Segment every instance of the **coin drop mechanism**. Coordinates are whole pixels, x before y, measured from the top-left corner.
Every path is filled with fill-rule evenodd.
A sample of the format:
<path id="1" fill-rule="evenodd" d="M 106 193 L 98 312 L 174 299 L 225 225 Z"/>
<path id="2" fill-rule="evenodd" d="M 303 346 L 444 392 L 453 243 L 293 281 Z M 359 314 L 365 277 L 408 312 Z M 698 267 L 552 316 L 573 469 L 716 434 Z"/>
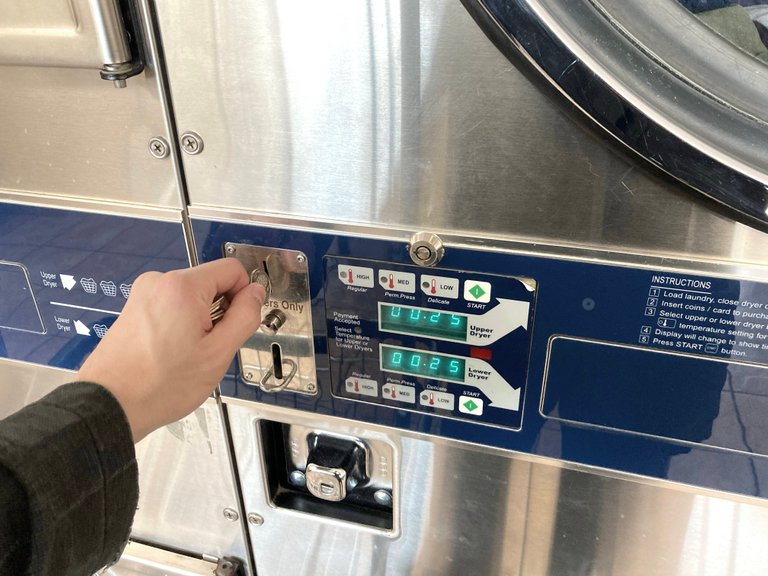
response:
<path id="1" fill-rule="evenodd" d="M 246 384 L 258 387 L 266 392 L 289 391 L 314 395 L 317 391 L 307 258 L 302 252 L 282 249 L 244 244 L 227 243 L 224 247 L 224 256 L 238 259 L 250 274 L 250 280 L 263 286 L 266 294 L 260 330 L 252 335 L 239 351 L 241 377 Z"/>

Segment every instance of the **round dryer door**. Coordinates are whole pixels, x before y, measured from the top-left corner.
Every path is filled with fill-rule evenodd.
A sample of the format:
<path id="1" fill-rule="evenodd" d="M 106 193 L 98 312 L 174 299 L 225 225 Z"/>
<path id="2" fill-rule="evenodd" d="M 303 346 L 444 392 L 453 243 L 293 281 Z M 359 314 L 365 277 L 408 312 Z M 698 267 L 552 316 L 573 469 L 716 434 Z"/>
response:
<path id="1" fill-rule="evenodd" d="M 653 164 L 696 189 L 744 215 L 753 224 L 768 225 L 768 28 L 768 0 L 646 0 L 638 3 L 625 0 L 463 0 L 472 15 L 498 47 L 511 59 L 523 55 L 575 104 L 602 127 Z"/>

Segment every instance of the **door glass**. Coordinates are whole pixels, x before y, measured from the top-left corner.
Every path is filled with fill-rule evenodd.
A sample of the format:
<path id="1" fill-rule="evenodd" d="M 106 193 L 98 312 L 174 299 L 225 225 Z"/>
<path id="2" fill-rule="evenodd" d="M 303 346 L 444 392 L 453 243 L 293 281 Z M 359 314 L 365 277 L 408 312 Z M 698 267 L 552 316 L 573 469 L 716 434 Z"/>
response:
<path id="1" fill-rule="evenodd" d="M 745 52 L 761 61 L 768 63 L 768 0 L 677 0 L 685 7 L 710 28 Z"/>

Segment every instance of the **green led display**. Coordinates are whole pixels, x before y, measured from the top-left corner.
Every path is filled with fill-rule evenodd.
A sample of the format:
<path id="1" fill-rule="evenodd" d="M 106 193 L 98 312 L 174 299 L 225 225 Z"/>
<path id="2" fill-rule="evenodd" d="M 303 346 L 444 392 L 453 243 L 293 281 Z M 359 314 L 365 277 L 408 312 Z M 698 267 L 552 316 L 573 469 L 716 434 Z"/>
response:
<path id="1" fill-rule="evenodd" d="M 423 336 L 467 342 L 467 316 L 453 313 L 420 308 L 392 305 L 380 303 L 379 307 L 380 321 L 380 328 L 386 331 L 419 335 Z"/>
<path id="2" fill-rule="evenodd" d="M 381 345 L 381 364 L 382 370 L 391 371 L 440 380 L 446 381 L 465 382 L 465 359 L 428 352 L 390 346 Z"/>

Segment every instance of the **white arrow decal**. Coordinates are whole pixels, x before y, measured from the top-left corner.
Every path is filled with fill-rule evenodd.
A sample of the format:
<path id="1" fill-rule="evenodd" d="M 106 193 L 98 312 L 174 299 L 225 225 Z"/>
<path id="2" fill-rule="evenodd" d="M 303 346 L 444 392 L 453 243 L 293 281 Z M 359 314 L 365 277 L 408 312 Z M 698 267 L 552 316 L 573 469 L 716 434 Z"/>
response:
<path id="1" fill-rule="evenodd" d="M 75 320 L 75 325 L 76 333 L 80 335 L 89 336 L 91 335 L 90 329 L 83 323 L 79 320 Z"/>
<path id="2" fill-rule="evenodd" d="M 519 411 L 521 388 L 514 389 L 490 364 L 482 360 L 473 358 L 466 358 L 466 364 L 465 383 L 477 388 L 489 398 L 491 406 L 514 411 Z"/>
<path id="3" fill-rule="evenodd" d="M 68 275 L 60 274 L 60 278 L 63 286 L 66 290 L 70 291 L 76 284 L 76 280 L 72 275 Z"/>
<path id="4" fill-rule="evenodd" d="M 522 301 L 503 299 L 497 299 L 499 304 L 481 316 L 468 316 L 468 331 L 467 344 L 486 346 L 495 342 L 506 335 L 520 327 L 527 329 L 530 303 Z"/>

